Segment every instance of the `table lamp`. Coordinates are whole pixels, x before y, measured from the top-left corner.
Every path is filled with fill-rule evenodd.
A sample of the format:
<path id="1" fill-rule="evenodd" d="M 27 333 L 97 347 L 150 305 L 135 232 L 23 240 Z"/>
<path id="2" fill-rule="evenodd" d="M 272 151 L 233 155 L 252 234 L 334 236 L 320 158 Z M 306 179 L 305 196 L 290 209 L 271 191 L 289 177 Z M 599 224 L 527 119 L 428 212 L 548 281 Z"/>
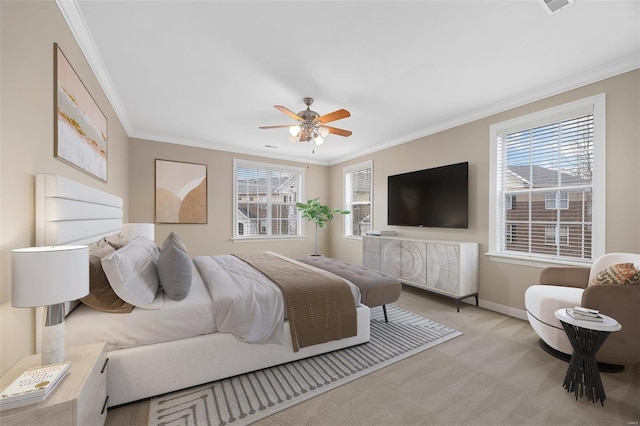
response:
<path id="1" fill-rule="evenodd" d="M 143 236 L 147 238 L 152 241 L 156 240 L 155 239 L 155 228 L 153 223 L 125 223 L 123 226 L 123 235 L 124 239 L 129 241 L 133 240 L 136 236 Z"/>
<path id="2" fill-rule="evenodd" d="M 12 307 L 45 307 L 45 322 L 42 332 L 42 365 L 64 362 L 65 337 L 64 330 L 65 303 L 86 296 L 89 292 L 89 250 L 87 246 L 69 245 L 33 247 L 12 250 Z"/>

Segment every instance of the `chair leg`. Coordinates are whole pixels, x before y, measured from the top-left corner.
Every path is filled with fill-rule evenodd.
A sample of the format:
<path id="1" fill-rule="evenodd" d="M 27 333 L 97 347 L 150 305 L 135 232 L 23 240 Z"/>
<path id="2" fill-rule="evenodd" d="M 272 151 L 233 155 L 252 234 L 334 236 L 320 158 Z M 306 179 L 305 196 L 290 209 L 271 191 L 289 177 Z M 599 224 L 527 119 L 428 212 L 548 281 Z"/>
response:
<path id="1" fill-rule="evenodd" d="M 388 318 L 386 309 L 386 305 L 382 305 L 384 315 L 385 323 L 388 323 Z"/>

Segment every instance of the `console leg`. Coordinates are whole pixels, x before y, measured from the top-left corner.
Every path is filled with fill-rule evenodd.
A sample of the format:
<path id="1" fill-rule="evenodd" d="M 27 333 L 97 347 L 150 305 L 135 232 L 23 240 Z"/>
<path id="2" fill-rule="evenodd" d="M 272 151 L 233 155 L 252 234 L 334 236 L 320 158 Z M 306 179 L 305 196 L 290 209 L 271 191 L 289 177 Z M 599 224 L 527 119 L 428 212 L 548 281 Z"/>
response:
<path id="1" fill-rule="evenodd" d="M 385 323 L 388 323 L 387 311 L 386 310 L 386 305 L 382 305 L 384 315 Z"/>

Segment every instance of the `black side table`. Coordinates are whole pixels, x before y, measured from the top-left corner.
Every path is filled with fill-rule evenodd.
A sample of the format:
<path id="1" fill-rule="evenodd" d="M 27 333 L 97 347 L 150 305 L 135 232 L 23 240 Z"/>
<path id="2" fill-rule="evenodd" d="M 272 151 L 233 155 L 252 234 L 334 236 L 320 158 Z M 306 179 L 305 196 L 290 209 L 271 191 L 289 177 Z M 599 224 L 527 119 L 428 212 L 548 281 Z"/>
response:
<path id="1" fill-rule="evenodd" d="M 589 401 L 595 402 L 599 400 L 603 406 L 606 398 L 595 356 L 611 332 L 619 331 L 622 327 L 616 320 L 608 316 L 600 314 L 603 318 L 602 322 L 575 319 L 567 314 L 565 309 L 559 309 L 553 314 L 561 323 L 574 351 L 572 355 L 563 385 L 568 392 L 575 392 L 576 400 L 586 394 Z"/>

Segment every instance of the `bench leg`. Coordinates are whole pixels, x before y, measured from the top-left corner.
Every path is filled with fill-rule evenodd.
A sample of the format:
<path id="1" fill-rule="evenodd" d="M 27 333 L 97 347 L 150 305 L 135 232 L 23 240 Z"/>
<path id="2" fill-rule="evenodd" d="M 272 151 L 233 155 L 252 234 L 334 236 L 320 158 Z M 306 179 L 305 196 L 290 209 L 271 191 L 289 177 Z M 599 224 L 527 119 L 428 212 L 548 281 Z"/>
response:
<path id="1" fill-rule="evenodd" d="M 387 324 L 388 322 L 387 312 L 386 309 L 386 305 L 382 305 L 385 321 Z"/>

